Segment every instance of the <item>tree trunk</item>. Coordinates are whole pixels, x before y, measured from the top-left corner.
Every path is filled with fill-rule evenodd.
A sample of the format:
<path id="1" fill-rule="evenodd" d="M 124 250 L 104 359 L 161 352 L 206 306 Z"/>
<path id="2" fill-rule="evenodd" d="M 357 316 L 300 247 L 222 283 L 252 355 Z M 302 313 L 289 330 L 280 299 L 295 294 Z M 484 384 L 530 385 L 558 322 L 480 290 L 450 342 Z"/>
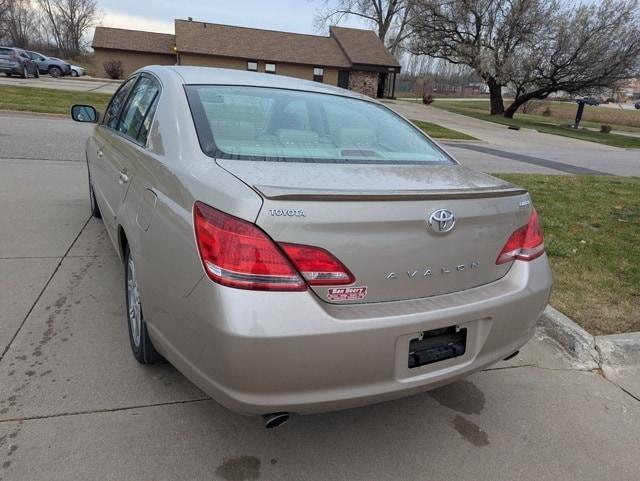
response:
<path id="1" fill-rule="evenodd" d="M 504 113 L 504 104 L 502 96 L 502 85 L 500 85 L 493 79 L 486 81 L 489 88 L 491 111 L 491 115 L 500 115 Z"/>
<path id="2" fill-rule="evenodd" d="M 512 118 L 519 108 L 521 106 L 528 101 L 540 97 L 535 93 L 531 93 L 518 96 L 516 98 L 504 111 L 503 115 L 507 118 Z"/>

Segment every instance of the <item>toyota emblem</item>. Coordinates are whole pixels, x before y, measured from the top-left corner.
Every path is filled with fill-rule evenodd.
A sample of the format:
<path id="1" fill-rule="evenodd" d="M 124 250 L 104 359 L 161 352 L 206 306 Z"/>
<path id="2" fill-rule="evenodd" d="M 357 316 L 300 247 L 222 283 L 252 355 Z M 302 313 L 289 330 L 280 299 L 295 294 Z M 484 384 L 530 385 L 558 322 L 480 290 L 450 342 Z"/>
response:
<path id="1" fill-rule="evenodd" d="M 455 219 L 454 215 L 451 211 L 444 209 L 438 209 L 432 213 L 428 218 L 427 223 L 435 232 L 440 233 L 445 233 L 450 232 L 454 228 L 455 224 Z"/>

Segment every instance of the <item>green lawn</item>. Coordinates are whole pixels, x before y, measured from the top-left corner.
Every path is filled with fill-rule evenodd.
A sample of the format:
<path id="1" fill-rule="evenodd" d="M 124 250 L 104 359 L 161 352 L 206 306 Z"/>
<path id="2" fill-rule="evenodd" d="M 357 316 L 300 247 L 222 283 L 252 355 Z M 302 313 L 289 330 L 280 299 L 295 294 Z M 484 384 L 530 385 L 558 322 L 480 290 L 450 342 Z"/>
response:
<path id="1" fill-rule="evenodd" d="M 640 179 L 611 176 L 552 176 L 528 174 L 497 174 L 497 176 L 528 188 L 541 219 L 545 235 L 545 246 L 553 267 L 555 283 L 551 304 L 594 334 L 603 334 L 640 331 Z"/>
<path id="2" fill-rule="evenodd" d="M 473 137 L 458 131 L 443 127 L 434 123 L 411 119 L 410 121 L 430 136 L 436 139 L 472 140 L 478 140 Z"/>
<path id="3" fill-rule="evenodd" d="M 560 126 L 561 123 L 572 123 L 566 118 L 545 117 L 541 115 L 533 115 L 517 113 L 514 119 L 510 119 L 500 116 L 490 116 L 488 101 L 457 101 L 438 99 L 432 105 L 442 109 L 480 119 L 506 125 L 516 125 L 521 127 L 534 129 L 540 132 L 575 138 L 604 144 L 617 147 L 630 148 L 640 148 L 640 137 L 631 137 L 612 133 L 606 134 L 591 130 L 575 129 Z M 562 115 L 567 115 L 567 103 L 562 106 Z M 594 125 L 592 122 L 587 125 Z"/>
<path id="4" fill-rule="evenodd" d="M 70 114 L 70 109 L 73 104 L 89 104 L 94 106 L 99 110 L 104 110 L 111 96 L 107 94 L 50 89 L 20 86 L 0 85 L 0 110 L 13 110 L 60 114 Z"/>

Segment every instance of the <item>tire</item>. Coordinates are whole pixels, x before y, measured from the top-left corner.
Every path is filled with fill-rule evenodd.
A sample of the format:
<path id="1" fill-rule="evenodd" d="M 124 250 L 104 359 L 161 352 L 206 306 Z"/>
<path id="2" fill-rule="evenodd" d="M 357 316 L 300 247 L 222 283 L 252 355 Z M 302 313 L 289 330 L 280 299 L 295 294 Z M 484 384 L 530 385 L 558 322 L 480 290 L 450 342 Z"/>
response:
<path id="1" fill-rule="evenodd" d="M 73 77 L 77 77 L 79 76 L 77 71 L 73 70 L 71 72 L 71 76 Z"/>
<path id="2" fill-rule="evenodd" d="M 139 293 L 139 289 L 136 274 L 135 263 L 127 247 L 125 254 L 125 291 L 127 315 L 127 321 L 130 343 L 133 355 L 138 362 L 142 364 L 151 364 L 161 361 L 163 358 L 155 349 L 149 336 L 144 319 Z"/>
<path id="3" fill-rule="evenodd" d="M 62 71 L 59 67 L 53 66 L 51 66 L 48 71 L 50 76 L 56 78 L 62 76 Z"/>
<path id="4" fill-rule="evenodd" d="M 101 219 L 101 213 L 96 199 L 94 190 L 92 186 L 91 180 L 89 177 L 89 190 L 90 202 L 91 216 L 98 219 Z"/>
<path id="5" fill-rule="evenodd" d="M 23 69 L 21 74 L 21 78 L 25 79 L 28 78 L 28 72 L 26 64 L 25 66 L 24 64 Z"/>

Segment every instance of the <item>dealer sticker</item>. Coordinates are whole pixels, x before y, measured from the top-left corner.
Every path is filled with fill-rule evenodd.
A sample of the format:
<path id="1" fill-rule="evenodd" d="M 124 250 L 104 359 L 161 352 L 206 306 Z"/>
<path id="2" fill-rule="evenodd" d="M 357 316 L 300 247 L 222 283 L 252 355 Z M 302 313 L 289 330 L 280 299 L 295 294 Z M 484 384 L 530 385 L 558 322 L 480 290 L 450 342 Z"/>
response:
<path id="1" fill-rule="evenodd" d="M 366 298 L 367 294 L 367 286 L 361 286 L 357 287 L 331 288 L 327 289 L 327 298 L 332 301 L 344 301 L 361 300 Z"/>

